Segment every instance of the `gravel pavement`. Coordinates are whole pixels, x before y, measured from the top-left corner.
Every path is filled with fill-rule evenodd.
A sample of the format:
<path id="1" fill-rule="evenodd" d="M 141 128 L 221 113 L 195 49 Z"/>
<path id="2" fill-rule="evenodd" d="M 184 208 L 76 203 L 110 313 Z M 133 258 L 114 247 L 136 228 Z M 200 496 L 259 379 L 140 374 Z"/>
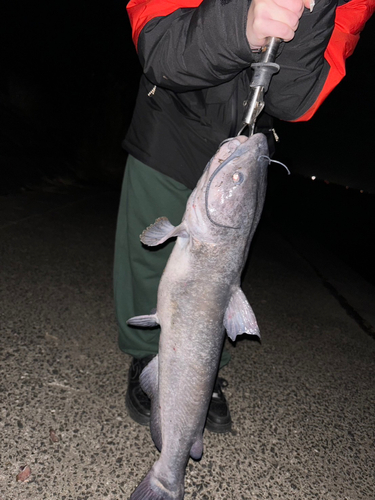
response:
<path id="1" fill-rule="evenodd" d="M 113 246 L 118 195 L 110 191 L 72 188 L 65 192 L 25 191 L 0 198 L 0 500 L 126 500 L 158 456 L 147 428 L 139 426 L 128 417 L 124 404 L 130 357 L 120 352 L 117 346 L 112 291 Z M 313 242 L 286 237 L 265 223 L 257 234 L 243 286 L 257 316 L 262 335 L 262 342 L 243 339 L 228 345 L 233 361 L 221 372 L 228 382 L 226 393 L 233 419 L 233 431 L 225 436 L 205 432 L 203 457 L 200 462 L 189 461 L 186 476 L 186 499 L 213 500 L 241 499 L 294 500 L 375 500 L 375 450 L 374 445 L 375 411 L 375 344 L 373 335 L 375 323 L 375 289 L 342 263 Z M 17 481 L 17 475 L 26 467 L 32 472 L 26 481 Z"/>

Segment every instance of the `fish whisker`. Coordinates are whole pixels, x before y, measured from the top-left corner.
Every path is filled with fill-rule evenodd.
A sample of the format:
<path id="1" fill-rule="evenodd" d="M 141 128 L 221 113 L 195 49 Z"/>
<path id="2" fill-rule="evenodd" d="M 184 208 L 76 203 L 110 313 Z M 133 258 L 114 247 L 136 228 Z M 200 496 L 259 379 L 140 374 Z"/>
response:
<path id="1" fill-rule="evenodd" d="M 268 160 L 269 164 L 272 163 L 276 163 L 282 165 L 286 170 L 289 176 L 291 173 L 287 166 L 283 163 L 279 161 L 271 159 L 269 156 L 264 155 L 260 155 L 259 158 L 266 158 Z"/>

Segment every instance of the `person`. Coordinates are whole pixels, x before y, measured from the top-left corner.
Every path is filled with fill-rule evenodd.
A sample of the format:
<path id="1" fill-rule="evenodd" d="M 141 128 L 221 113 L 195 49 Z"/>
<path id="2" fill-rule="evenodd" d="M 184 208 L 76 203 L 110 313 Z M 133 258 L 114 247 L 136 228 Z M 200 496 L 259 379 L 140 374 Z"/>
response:
<path id="1" fill-rule="evenodd" d="M 316 0 L 316 6 L 312 0 L 141 0 L 130 0 L 127 8 L 133 32 L 133 38 L 143 70 L 132 121 L 123 144 L 129 154 L 125 171 L 116 232 L 114 274 L 115 307 L 119 330 L 119 348 L 132 356 L 126 398 L 126 406 L 131 417 L 140 424 L 148 424 L 150 417 L 150 402 L 139 385 L 139 374 L 158 350 L 159 330 L 130 328 L 125 322 L 131 317 L 148 313 L 155 307 L 159 280 L 173 246 L 170 242 L 157 249 L 144 248 L 139 240 L 140 233 L 160 216 L 167 216 L 174 226 L 181 222 L 187 200 L 207 163 L 223 140 L 236 135 L 240 127 L 252 72 L 250 66 L 258 57 L 267 35 L 284 39 L 276 59 L 281 71 L 273 77 L 265 99 L 265 110 L 258 119 L 256 131 L 266 133 L 271 153 L 274 149 L 272 117 L 290 121 L 309 120 L 323 101 L 345 74 L 345 60 L 354 50 L 361 30 L 374 9 L 374 0 Z M 208 413 L 206 428 L 214 432 L 228 432 L 232 426 L 230 412 L 222 388 L 225 382 L 219 377 L 216 382 Z M 229 355 L 224 350 L 220 367 L 229 362 Z"/>

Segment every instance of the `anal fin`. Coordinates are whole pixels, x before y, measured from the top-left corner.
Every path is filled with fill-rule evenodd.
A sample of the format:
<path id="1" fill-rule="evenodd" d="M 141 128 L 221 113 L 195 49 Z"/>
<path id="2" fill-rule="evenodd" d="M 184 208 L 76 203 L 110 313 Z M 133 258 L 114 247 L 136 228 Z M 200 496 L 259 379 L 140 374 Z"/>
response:
<path id="1" fill-rule="evenodd" d="M 156 447 L 161 451 L 162 445 L 162 440 L 160 420 L 158 377 L 158 354 L 151 361 L 143 370 L 140 376 L 141 387 L 151 400 L 151 418 L 150 425 L 151 435 Z"/>
<path id="2" fill-rule="evenodd" d="M 192 446 L 190 451 L 190 455 L 192 459 L 196 460 L 200 460 L 202 456 L 203 452 L 203 435 L 200 435 L 196 440 Z"/>

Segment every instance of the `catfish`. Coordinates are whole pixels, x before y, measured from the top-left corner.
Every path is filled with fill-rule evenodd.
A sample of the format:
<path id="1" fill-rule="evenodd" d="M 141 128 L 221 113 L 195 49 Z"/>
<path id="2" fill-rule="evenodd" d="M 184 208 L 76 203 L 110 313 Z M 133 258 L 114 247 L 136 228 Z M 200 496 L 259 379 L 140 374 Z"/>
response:
<path id="1" fill-rule="evenodd" d="M 189 457 L 198 460 L 202 457 L 204 426 L 217 373 L 226 332 L 233 341 L 241 334 L 260 335 L 254 312 L 240 287 L 241 275 L 248 255 L 250 244 L 262 213 L 266 190 L 267 168 L 269 161 L 266 137 L 261 133 L 250 137 L 240 136 L 224 141 L 207 165 L 188 201 L 182 223 L 175 228 L 165 216 L 160 218 L 143 232 L 140 238 L 145 245 L 158 246 L 170 238 L 177 238 L 159 284 L 156 310 L 153 314 L 131 318 L 127 324 L 143 327 L 161 326 L 158 355 L 145 367 L 140 378 L 142 388 L 151 400 L 151 436 L 161 455 L 131 496 L 131 500 L 181 500 L 184 496 L 184 476 Z"/>

